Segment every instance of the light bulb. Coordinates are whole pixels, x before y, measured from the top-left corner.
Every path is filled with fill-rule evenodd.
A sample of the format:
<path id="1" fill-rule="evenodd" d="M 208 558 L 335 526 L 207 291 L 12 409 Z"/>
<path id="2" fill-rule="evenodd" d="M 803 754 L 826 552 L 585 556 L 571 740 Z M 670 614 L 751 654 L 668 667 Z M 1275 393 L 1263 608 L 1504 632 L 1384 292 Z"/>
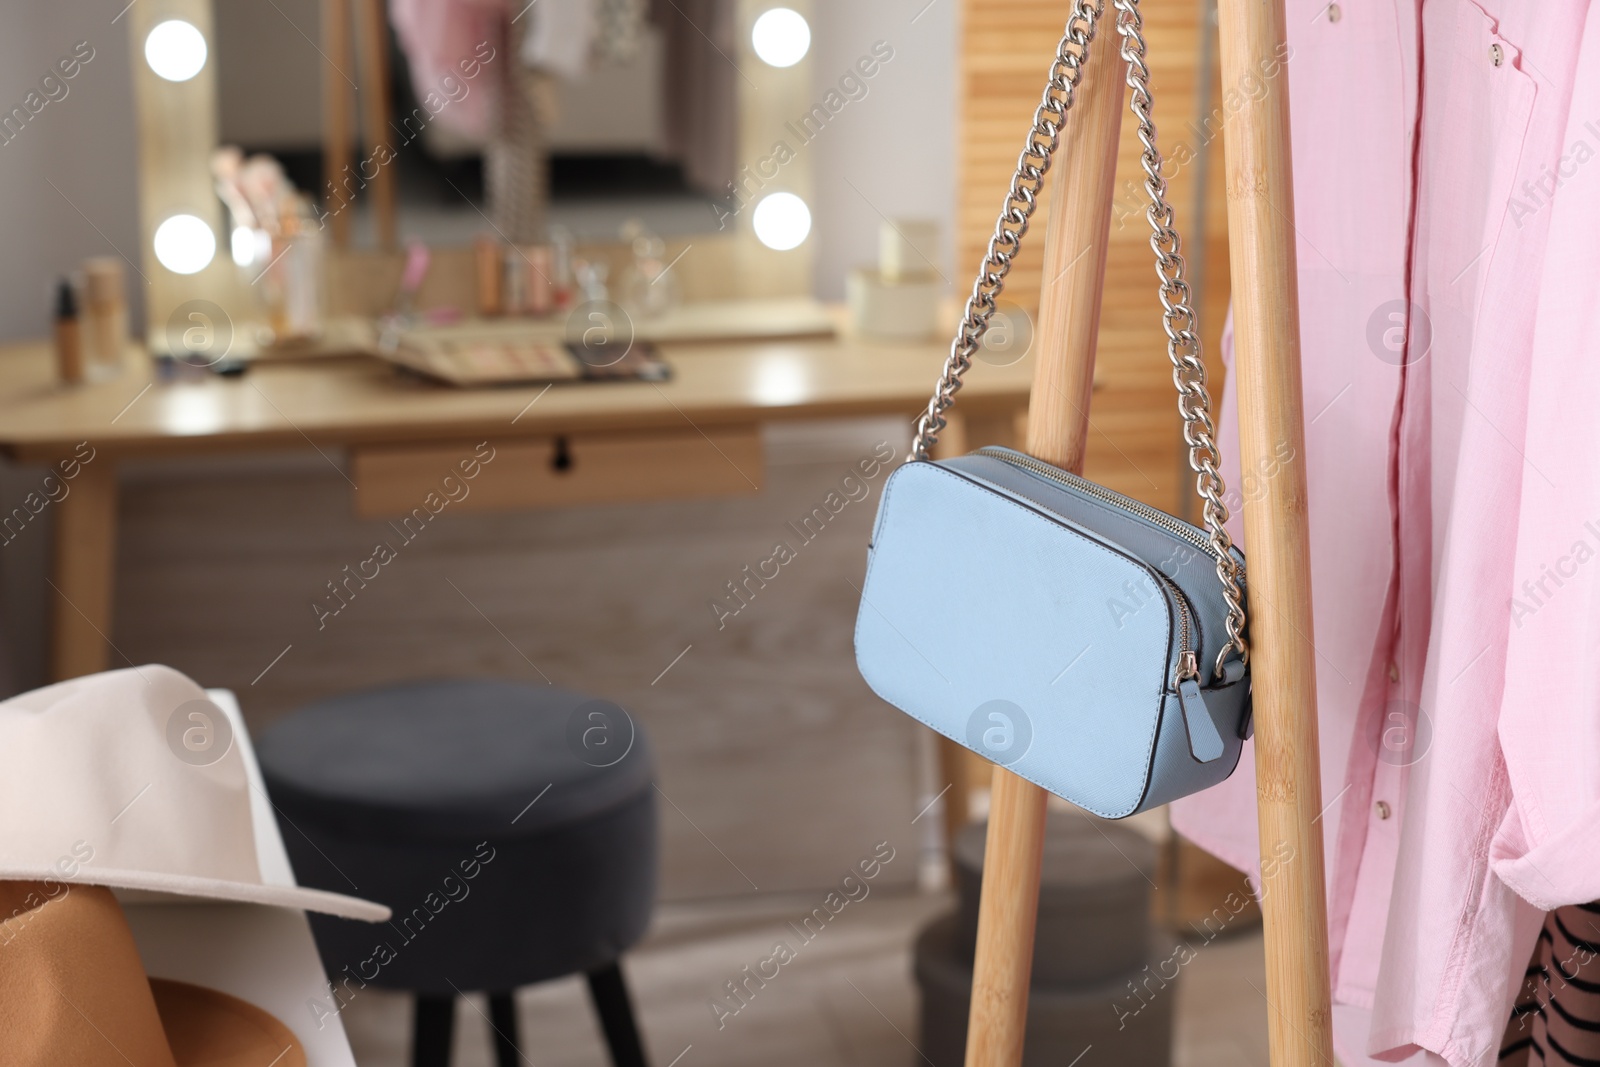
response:
<path id="1" fill-rule="evenodd" d="M 153 249 L 159 262 L 174 273 L 186 275 L 197 273 L 210 263 L 216 252 L 216 238 L 208 224 L 194 215 L 180 214 L 168 218 L 157 227 L 153 239 Z"/>
<path id="2" fill-rule="evenodd" d="M 791 192 L 776 192 L 762 199 L 755 208 L 752 219 L 757 238 L 767 247 L 781 251 L 793 249 L 805 240 L 811 228 L 811 214 L 804 200 Z"/>
<path id="3" fill-rule="evenodd" d="M 808 22 L 800 13 L 788 8 L 772 8 L 758 17 L 752 27 L 752 45 L 758 57 L 771 66 L 782 68 L 792 66 L 800 61 L 808 52 L 812 34 Z"/>
<path id="4" fill-rule="evenodd" d="M 182 82 L 193 78 L 204 67 L 208 52 L 205 38 L 193 24 L 179 18 L 158 23 L 147 36 L 144 47 L 145 60 L 157 75 L 171 82 Z"/>

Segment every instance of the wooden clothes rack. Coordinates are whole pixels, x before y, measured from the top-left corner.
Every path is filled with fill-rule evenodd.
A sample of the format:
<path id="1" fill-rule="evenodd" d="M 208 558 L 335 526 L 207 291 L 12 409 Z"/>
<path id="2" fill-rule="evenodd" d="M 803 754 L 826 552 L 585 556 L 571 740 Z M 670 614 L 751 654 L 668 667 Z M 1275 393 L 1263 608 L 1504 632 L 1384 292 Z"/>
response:
<path id="1" fill-rule="evenodd" d="M 1275 78 L 1248 99 L 1223 127 L 1242 469 L 1262 469 L 1274 454 L 1294 457 L 1244 502 L 1260 850 L 1274 859 L 1262 887 L 1270 1056 L 1273 1067 L 1331 1067 L 1333 1060 L 1322 837 L 1318 828 L 1321 794 L 1315 687 L 1287 78 Z M 1082 470 L 1127 64 L 1119 61 L 1113 13 L 1104 13 L 1061 137 L 1062 148 L 1048 177 L 1050 196 L 1035 372 L 1028 419 L 1027 452 L 1075 473 Z M 1046 810 L 1045 791 L 998 766 L 994 769 L 966 1055 L 967 1067 L 1019 1067 L 1023 1051 Z M 1233 84 L 1272 63 L 1287 35 L 1283 0 L 1218 0 L 1222 83 Z"/>
<path id="2" fill-rule="evenodd" d="M 392 135 L 390 106 L 389 31 L 383 0 L 322 0 L 323 108 L 323 169 L 327 195 L 341 201 L 350 196 L 357 181 L 370 179 L 379 247 L 387 251 L 397 248 L 397 183 L 393 166 L 380 163 L 379 146 L 388 143 Z M 352 213 L 340 210 L 330 215 L 333 244 L 341 250 L 350 246 Z M 352 92 L 360 109 L 363 160 L 352 159 L 351 149 L 354 140 Z"/>

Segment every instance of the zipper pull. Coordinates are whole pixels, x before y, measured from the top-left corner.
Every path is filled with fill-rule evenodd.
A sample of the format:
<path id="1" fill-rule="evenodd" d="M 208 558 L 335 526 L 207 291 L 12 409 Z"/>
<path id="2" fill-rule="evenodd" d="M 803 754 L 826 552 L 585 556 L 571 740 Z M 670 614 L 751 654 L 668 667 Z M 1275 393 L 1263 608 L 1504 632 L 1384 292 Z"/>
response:
<path id="1" fill-rule="evenodd" d="M 1221 757 L 1224 751 L 1224 743 L 1206 706 L 1200 687 L 1198 672 L 1180 677 L 1177 688 L 1178 700 L 1184 717 L 1192 756 L 1201 763 L 1209 763 Z"/>

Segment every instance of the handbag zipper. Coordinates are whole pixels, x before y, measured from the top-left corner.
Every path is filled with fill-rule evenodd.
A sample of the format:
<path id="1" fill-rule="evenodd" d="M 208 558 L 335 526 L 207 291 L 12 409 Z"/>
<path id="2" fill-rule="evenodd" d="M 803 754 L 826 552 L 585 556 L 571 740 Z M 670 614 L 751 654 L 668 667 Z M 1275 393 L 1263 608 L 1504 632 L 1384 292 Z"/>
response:
<path id="1" fill-rule="evenodd" d="M 1172 683 L 1189 741 L 1190 753 L 1198 762 L 1207 763 L 1220 757 L 1225 752 L 1225 746 L 1206 705 L 1197 659 L 1196 651 L 1190 647 L 1190 619 L 1188 603 L 1181 590 L 1173 581 L 1158 569 L 1152 568 L 1171 592 L 1179 610 L 1181 625 L 1179 652 Z"/>
<path id="2" fill-rule="evenodd" d="M 1179 654 L 1173 680 L 1174 689 L 1186 678 L 1199 678 L 1199 673 L 1196 650 L 1191 647 L 1191 619 L 1190 610 L 1186 597 L 1176 583 L 1157 568 L 1152 568 L 1153 572 L 1158 575 L 1161 581 L 1171 592 L 1178 609 L 1180 620 Z"/>
<path id="3" fill-rule="evenodd" d="M 1215 554 L 1208 541 L 1173 517 L 1123 495 L 1035 460 L 995 446 L 977 449 L 976 454 L 998 459 L 1135 513 L 1183 539 L 1215 559 Z M 1150 569 L 1172 594 L 1180 619 L 1179 655 L 1173 678 L 1174 689 L 1185 679 L 1199 678 L 1197 651 L 1191 647 L 1192 630 L 1190 609 L 1185 595 L 1179 586 L 1157 566 Z"/>
<path id="4" fill-rule="evenodd" d="M 975 454 L 995 458 L 1134 513 L 1183 539 L 1215 560 L 1218 556 L 1206 537 L 1198 530 L 1167 514 L 1124 495 L 1105 488 L 1093 482 L 997 446 L 987 446 L 976 450 Z"/>

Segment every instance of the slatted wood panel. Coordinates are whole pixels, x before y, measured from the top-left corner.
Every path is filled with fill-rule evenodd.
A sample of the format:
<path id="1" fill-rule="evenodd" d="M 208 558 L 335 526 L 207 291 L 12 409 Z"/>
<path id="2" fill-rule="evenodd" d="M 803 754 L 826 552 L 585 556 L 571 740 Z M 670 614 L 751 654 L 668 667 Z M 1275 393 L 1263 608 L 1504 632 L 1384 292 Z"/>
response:
<path id="1" fill-rule="evenodd" d="M 1180 508 L 1180 435 L 1158 304 L 1133 119 L 1125 114 L 1121 142 L 1086 475 L 1169 511 Z M 1067 0 L 963 0 L 961 45 L 958 182 L 958 268 L 964 278 L 975 271 L 983 256 L 1069 10 Z M 1215 116 L 1207 129 L 1198 113 L 1202 0 L 1142 0 L 1160 146 L 1168 156 L 1168 192 L 1191 256 L 1204 255 L 1207 282 L 1200 311 L 1203 338 L 1213 373 L 1213 396 L 1220 397 L 1220 363 L 1215 352 L 1227 304 L 1226 206 L 1222 195 L 1220 126 Z M 1043 226 L 1036 222 L 1008 282 L 1007 298 L 1033 311 L 1040 290 Z M 1194 218 L 1198 156 L 1210 136 L 1205 162 L 1210 174 L 1203 235 Z M 1119 44 L 1109 3 L 1092 58 L 1114 56 Z M 1214 84 L 1212 107 L 1223 107 Z"/>

